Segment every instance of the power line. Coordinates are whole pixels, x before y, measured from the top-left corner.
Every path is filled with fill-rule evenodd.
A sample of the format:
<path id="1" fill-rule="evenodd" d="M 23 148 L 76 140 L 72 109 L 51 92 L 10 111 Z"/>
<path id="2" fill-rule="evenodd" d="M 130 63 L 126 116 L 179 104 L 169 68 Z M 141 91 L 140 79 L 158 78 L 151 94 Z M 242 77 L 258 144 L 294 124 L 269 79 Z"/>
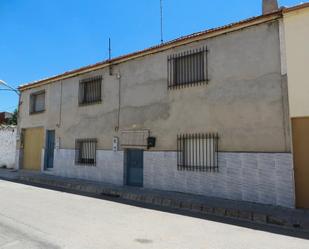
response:
<path id="1" fill-rule="evenodd" d="M 12 89 L 0 89 L 0 91 L 5 91 L 14 92 L 18 94 L 19 95 L 20 94 L 18 90 Z"/>
<path id="2" fill-rule="evenodd" d="M 0 89 L 0 91 L 8 91 L 15 92 L 13 90 L 9 89 Z"/>

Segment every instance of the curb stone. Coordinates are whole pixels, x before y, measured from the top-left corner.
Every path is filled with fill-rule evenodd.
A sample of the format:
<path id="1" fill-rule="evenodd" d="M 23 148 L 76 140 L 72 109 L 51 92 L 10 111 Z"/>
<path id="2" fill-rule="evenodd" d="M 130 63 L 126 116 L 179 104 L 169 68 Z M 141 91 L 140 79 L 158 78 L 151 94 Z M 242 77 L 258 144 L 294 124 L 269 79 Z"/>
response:
<path id="1" fill-rule="evenodd" d="M 249 205 L 249 210 L 244 209 L 237 206 L 233 208 L 226 206 L 217 206 L 211 202 L 207 203 L 195 200 L 193 195 L 189 199 L 185 197 L 181 197 L 182 193 L 173 194 L 168 197 L 165 197 L 165 191 L 154 194 L 149 190 L 121 187 L 103 187 L 105 184 L 95 183 L 90 183 L 86 181 L 67 178 L 63 180 L 51 179 L 41 176 L 34 177 L 20 176 L 18 179 L 22 182 L 31 183 L 35 183 L 49 186 L 60 187 L 81 192 L 102 195 L 144 203 L 152 204 L 158 206 L 180 210 L 184 210 L 207 215 L 212 215 L 220 217 L 224 217 L 252 222 L 260 224 L 267 224 L 271 226 L 282 227 L 303 231 L 309 231 L 309 215 L 304 210 L 304 213 L 291 209 L 289 214 L 286 214 L 280 210 L 280 215 L 272 211 L 272 215 L 268 213 L 267 209 L 263 212 L 260 210 L 256 210 Z M 297 212 L 298 216 L 294 217 L 292 212 Z M 277 207 L 268 207 L 273 209 Z"/>
<path id="2" fill-rule="evenodd" d="M 259 223 L 267 223 L 267 215 L 258 213 L 253 213 L 253 221 Z"/>

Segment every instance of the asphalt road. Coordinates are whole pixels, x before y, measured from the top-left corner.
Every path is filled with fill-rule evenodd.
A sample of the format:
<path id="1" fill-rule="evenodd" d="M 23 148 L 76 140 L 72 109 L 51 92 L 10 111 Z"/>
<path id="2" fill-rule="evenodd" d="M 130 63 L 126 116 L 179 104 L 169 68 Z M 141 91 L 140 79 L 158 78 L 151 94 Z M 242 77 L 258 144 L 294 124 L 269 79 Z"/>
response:
<path id="1" fill-rule="evenodd" d="M 276 234 L 187 216 L 162 212 L 104 200 L 34 187 L 0 180 L 0 249 L 28 249 L 33 248 L 48 249 L 61 248 L 84 249 L 130 249 L 149 248 L 172 249 L 293 249 L 309 249 L 309 240 Z"/>

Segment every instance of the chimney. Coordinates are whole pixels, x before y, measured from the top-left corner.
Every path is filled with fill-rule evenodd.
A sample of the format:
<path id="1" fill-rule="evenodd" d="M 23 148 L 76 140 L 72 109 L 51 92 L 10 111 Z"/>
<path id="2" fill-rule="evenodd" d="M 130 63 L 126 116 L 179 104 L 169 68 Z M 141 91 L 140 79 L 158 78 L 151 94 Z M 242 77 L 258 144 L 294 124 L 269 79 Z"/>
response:
<path id="1" fill-rule="evenodd" d="M 270 13 L 278 10 L 278 4 L 277 0 L 263 0 L 263 5 L 262 9 L 263 15 L 268 14 Z"/>

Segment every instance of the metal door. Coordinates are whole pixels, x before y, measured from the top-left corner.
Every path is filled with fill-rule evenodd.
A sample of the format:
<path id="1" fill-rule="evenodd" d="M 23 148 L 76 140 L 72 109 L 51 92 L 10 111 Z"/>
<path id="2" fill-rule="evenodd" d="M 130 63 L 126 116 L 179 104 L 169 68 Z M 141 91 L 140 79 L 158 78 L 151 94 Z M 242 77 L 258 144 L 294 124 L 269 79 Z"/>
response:
<path id="1" fill-rule="evenodd" d="M 48 130 L 46 136 L 45 156 L 45 169 L 49 169 L 53 168 L 54 158 L 55 139 L 55 131 L 53 130 Z"/>
<path id="2" fill-rule="evenodd" d="M 292 121 L 293 143 L 294 164 L 295 174 L 295 179 L 296 201 L 296 206 L 299 208 L 309 208 L 309 117 L 305 118 L 293 118 Z"/>
<path id="3" fill-rule="evenodd" d="M 133 149 L 128 149 L 126 152 L 126 173 L 127 185 L 132 186 L 144 187 L 143 186 L 143 150 Z"/>

